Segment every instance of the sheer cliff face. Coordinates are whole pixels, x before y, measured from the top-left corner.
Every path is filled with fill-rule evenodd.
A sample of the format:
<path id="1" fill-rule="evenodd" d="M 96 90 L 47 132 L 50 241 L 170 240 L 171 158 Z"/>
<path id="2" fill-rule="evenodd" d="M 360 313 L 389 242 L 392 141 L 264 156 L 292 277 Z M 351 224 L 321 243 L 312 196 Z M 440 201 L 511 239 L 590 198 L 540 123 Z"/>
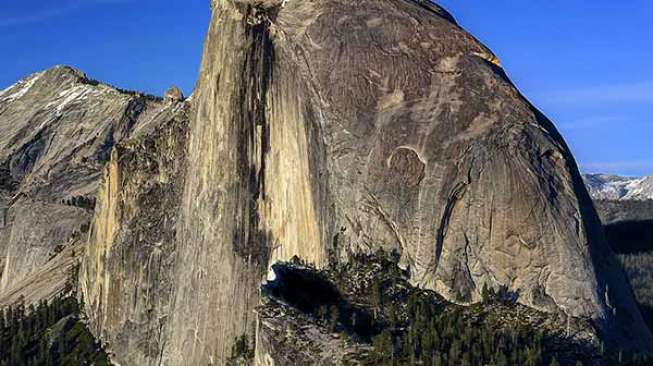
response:
<path id="1" fill-rule="evenodd" d="M 80 71 L 67 67 L 59 66 L 33 75 L 0 92 L 0 188 L 0 298 L 16 292 L 15 286 L 26 286 L 30 275 L 39 273 L 46 262 L 87 228 L 92 215 L 93 202 L 98 182 L 113 145 L 137 131 L 147 131 L 166 110 L 164 103 L 146 98 L 139 94 L 124 92 L 89 79 Z M 28 297 L 35 295 L 31 292 L 24 295 Z"/>
<path id="2" fill-rule="evenodd" d="M 80 270 L 80 291 L 85 301 L 91 330 L 110 346 L 116 360 L 123 364 L 143 365 L 158 364 L 165 344 L 164 329 L 170 305 L 175 244 L 175 230 L 184 179 L 188 103 L 182 102 L 170 102 L 171 115 L 150 132 L 117 145 L 113 150 L 97 194 L 98 201 L 88 244 Z"/>
<path id="3" fill-rule="evenodd" d="M 188 148 L 188 171 L 178 231 L 177 287 L 174 310 L 171 315 L 169 356 L 172 364 L 221 364 L 230 352 L 232 341 L 239 335 L 253 332 L 254 318 L 253 307 L 258 304 L 258 288 L 265 274 L 273 246 L 287 238 L 295 238 L 293 244 L 305 257 L 321 261 L 323 251 L 317 233 L 309 187 L 305 186 L 307 147 L 296 140 L 304 137 L 301 121 L 292 122 L 293 115 L 287 114 L 289 131 L 272 131 L 274 107 L 268 103 L 272 94 L 273 50 L 267 24 L 255 21 L 254 9 L 216 6 L 213 20 L 206 43 L 200 79 L 194 96 L 199 102 L 190 129 Z M 275 133 L 289 136 L 284 146 L 272 145 L 272 138 Z M 267 159 L 276 153 L 273 149 L 293 152 L 275 159 Z M 263 213 L 267 210 L 276 215 L 267 220 Z M 270 186 L 279 190 L 270 195 Z M 296 88 L 287 88 L 286 92 L 293 93 Z M 281 174 L 282 166 L 290 169 Z M 283 161 L 286 156 L 295 161 Z M 274 199 L 277 205 L 269 204 Z M 278 224 L 270 225 L 276 219 Z"/>
<path id="4" fill-rule="evenodd" d="M 457 303 L 478 301 L 482 285 L 507 285 L 524 304 L 551 311 L 561 310 L 573 316 L 593 318 L 616 339 L 636 338 L 639 347 L 652 344 L 649 332 L 641 326 L 640 317 L 622 273 L 607 246 L 598 221 L 571 154 L 552 124 L 523 98 L 507 78 L 494 54 L 456 25 L 448 14 L 434 5 L 409 0 L 248 1 L 213 1 L 214 12 L 196 95 L 197 111 L 191 124 L 188 148 L 189 162 L 178 230 L 177 288 L 170 323 L 169 356 L 173 363 L 199 364 L 223 361 L 235 336 L 251 331 L 258 286 L 271 262 L 297 255 L 320 266 L 332 256 L 345 259 L 350 251 L 370 251 L 380 247 L 399 250 L 415 284 L 436 290 Z"/>

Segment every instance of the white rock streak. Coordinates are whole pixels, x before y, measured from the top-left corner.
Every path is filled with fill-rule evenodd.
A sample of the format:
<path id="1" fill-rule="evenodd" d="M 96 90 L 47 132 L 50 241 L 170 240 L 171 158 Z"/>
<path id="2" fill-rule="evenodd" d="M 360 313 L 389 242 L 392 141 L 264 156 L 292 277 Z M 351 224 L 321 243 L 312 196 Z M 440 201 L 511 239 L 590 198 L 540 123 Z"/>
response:
<path id="1" fill-rule="evenodd" d="M 42 74 L 43 73 L 38 73 L 30 76 L 7 88 L 0 92 L 0 101 L 4 102 L 8 102 L 22 97 L 27 94 L 32 87 Z M 9 92 L 13 92 L 10 95 Z"/>
<path id="2" fill-rule="evenodd" d="M 64 98 L 56 107 L 57 115 L 60 115 L 66 107 L 73 102 L 87 99 L 91 94 L 98 93 L 95 89 L 87 85 L 77 85 L 72 88 L 64 91 L 59 94 L 59 98 Z"/>

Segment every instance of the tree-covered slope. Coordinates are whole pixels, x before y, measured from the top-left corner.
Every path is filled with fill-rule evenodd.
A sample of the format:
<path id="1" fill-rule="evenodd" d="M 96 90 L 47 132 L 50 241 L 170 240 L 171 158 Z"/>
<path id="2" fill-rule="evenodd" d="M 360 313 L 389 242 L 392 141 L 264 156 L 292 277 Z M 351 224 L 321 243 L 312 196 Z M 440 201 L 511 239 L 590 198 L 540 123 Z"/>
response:
<path id="1" fill-rule="evenodd" d="M 22 304 L 6 308 L 4 311 L 0 310 L 0 366 L 43 366 L 66 365 L 90 365 L 103 366 L 110 365 L 107 355 L 81 320 L 79 316 L 79 307 L 75 298 L 59 296 L 50 302 L 43 301 L 36 306 L 32 305 L 26 307 Z"/>
<path id="2" fill-rule="evenodd" d="M 382 253 L 372 256 L 358 256 L 348 263 L 320 271 L 299 262 L 281 263 L 274 266 L 275 280 L 263 287 L 263 303 L 257 310 L 259 318 L 256 361 L 260 365 L 334 365 L 341 364 L 364 365 L 488 365 L 497 366 L 518 365 L 538 366 L 561 365 L 649 365 L 643 359 L 632 355 L 605 352 L 602 343 L 593 336 L 592 323 L 589 319 L 570 318 L 561 313 L 548 314 L 517 304 L 519 293 L 512 293 L 505 288 L 483 287 L 483 302 L 472 306 L 461 306 L 449 302 L 433 292 L 411 286 L 393 258 L 387 259 Z M 234 351 L 233 365 L 245 361 L 250 353 L 245 345 L 249 343 L 241 339 Z"/>

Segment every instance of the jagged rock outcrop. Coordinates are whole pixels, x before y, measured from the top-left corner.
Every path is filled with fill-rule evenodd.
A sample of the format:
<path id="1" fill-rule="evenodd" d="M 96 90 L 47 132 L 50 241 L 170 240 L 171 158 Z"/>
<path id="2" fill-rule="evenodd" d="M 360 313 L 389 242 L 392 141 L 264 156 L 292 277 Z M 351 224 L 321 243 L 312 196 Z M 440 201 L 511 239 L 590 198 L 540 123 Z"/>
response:
<path id="1" fill-rule="evenodd" d="M 164 97 L 169 101 L 176 102 L 180 102 L 184 100 L 184 96 L 182 92 L 178 87 L 174 86 L 167 90 Z"/>
<path id="2" fill-rule="evenodd" d="M 602 229 L 571 153 L 551 122 L 525 100 L 507 78 L 494 54 L 454 23 L 449 15 L 430 3 L 410 0 L 358 1 L 237 1 L 213 0 L 213 17 L 205 47 L 201 75 L 193 98 L 197 106 L 189 134 L 189 165 L 178 230 L 178 269 L 174 311 L 170 318 L 170 364 L 221 363 L 237 334 L 251 331 L 258 286 L 271 262 L 297 255 L 321 267 L 331 257 L 346 258 L 351 251 L 370 251 L 380 246 L 398 250 L 413 282 L 460 303 L 478 302 L 482 285 L 506 285 L 520 296 L 519 301 L 534 308 L 594 319 L 612 343 L 643 349 L 653 344 L 649 331 L 644 327 L 623 274 L 606 243 Z"/>
<path id="3" fill-rule="evenodd" d="M 175 232 L 186 169 L 185 148 L 186 143 L 188 103 L 173 100 L 172 114 L 150 133 L 122 142 L 114 147 L 97 195 L 98 201 L 87 248 L 80 272 L 80 292 L 85 300 L 90 329 L 107 344 L 120 364 L 138 365 L 159 364 L 166 341 L 164 331 L 170 312 L 175 256 Z"/>
<path id="4" fill-rule="evenodd" d="M 0 307 L 3 299 L 13 299 L 13 295 L 30 286 L 30 281 L 40 289 L 24 294 L 28 298 L 36 293 L 55 293 L 66 280 L 53 271 L 49 277 L 42 267 L 51 268 L 54 263 L 48 263 L 63 248 L 80 241 L 81 234 L 87 231 L 92 215 L 97 186 L 104 166 L 114 145 L 127 137 L 145 134 L 171 114 L 171 106 L 163 100 L 117 89 L 90 79 L 80 71 L 69 67 L 59 66 L 30 76 L 18 83 L 0 92 L 0 203 Z M 71 263 L 66 259 L 57 263 L 63 263 L 62 272 Z"/>

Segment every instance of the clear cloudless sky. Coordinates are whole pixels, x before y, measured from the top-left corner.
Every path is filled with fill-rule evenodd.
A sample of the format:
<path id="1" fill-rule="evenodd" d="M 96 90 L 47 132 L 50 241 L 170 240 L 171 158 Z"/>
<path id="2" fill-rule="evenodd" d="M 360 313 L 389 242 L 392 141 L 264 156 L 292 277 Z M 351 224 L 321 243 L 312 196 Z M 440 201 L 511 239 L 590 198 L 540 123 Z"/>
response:
<path id="1" fill-rule="evenodd" d="M 653 1 L 649 0 L 439 0 L 441 4 L 453 14 L 461 25 L 490 47 L 500 58 L 508 74 L 524 94 L 555 122 L 569 144 L 584 171 L 639 175 L 653 175 Z M 198 72 L 203 42 L 209 19 L 209 0 L 0 0 L 0 90 L 29 74 L 59 64 L 68 64 L 84 70 L 90 77 L 121 87 L 160 95 L 172 84 L 180 86 L 187 94 L 192 91 Z"/>

